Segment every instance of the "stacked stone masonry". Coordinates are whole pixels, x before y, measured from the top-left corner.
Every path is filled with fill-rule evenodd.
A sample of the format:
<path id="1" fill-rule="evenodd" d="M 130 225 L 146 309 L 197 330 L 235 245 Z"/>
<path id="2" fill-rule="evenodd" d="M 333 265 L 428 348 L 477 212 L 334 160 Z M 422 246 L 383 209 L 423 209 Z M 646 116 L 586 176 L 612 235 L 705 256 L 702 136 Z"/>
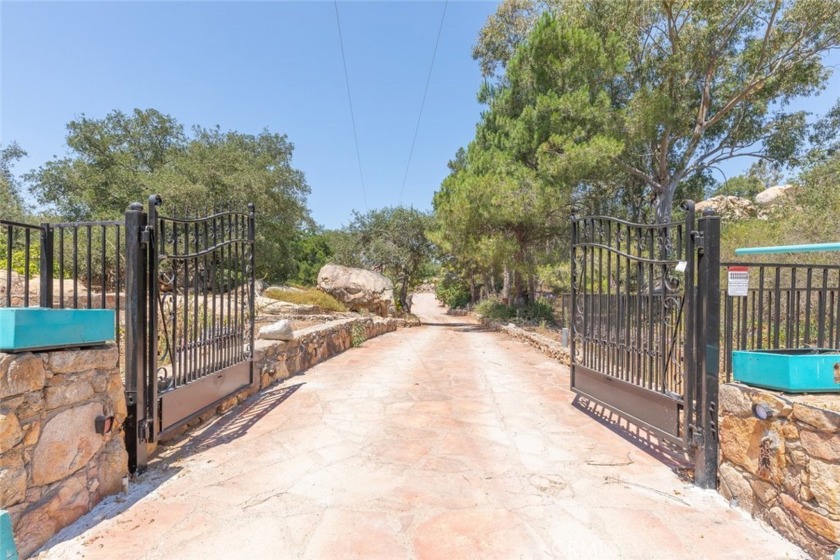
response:
<path id="1" fill-rule="evenodd" d="M 720 493 L 756 517 L 764 520 L 786 537 L 804 548 L 816 559 L 829 559 L 840 547 L 840 411 L 840 395 L 827 395 L 817 398 L 785 395 L 739 384 L 724 384 L 720 391 Z M 772 415 L 766 420 L 759 419 L 754 412 L 754 405 L 760 405 Z"/>
<path id="2" fill-rule="evenodd" d="M 127 455 L 121 428 L 126 412 L 123 381 L 118 366 L 118 349 L 114 344 L 87 349 L 71 349 L 39 353 L 0 354 L 0 509 L 8 510 L 12 519 L 15 539 L 20 556 L 26 558 L 59 530 L 76 520 L 104 497 L 119 491 L 127 471 Z M 95 432 L 95 419 L 99 416 L 114 416 L 114 427 L 110 434 L 100 435 Z"/>

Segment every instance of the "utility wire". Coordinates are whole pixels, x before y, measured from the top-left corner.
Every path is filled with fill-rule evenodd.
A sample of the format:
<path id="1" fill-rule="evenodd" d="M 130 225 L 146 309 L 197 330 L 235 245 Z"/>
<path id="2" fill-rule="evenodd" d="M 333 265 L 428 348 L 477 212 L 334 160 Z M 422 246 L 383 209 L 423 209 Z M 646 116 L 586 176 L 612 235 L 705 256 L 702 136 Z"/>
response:
<path id="1" fill-rule="evenodd" d="M 342 58 L 347 94 L 351 117 L 355 145 L 361 183 L 364 206 L 366 211 L 368 210 L 366 198 L 365 185 L 360 153 L 357 131 L 349 83 L 348 73 L 340 21 L 337 0 L 334 0 L 334 5 Z"/>
<path id="2" fill-rule="evenodd" d="M 428 74 L 420 109 L 412 141 L 407 164 L 399 196 L 399 204 L 401 205 L 402 201 L 402 197 L 411 163 L 421 120 L 426 100 L 437 51 L 445 18 L 446 11 L 448 6 L 448 0 L 446 0 L 441 17 L 439 27 Z"/>

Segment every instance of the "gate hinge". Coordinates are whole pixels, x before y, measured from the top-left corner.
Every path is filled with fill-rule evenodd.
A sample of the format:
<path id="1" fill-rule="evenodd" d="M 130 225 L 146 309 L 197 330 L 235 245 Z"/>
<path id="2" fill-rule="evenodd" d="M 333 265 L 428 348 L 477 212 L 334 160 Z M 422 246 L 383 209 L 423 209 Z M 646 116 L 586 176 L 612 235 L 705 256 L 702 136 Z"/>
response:
<path id="1" fill-rule="evenodd" d="M 705 249 L 705 239 L 702 231 L 695 231 L 697 230 L 691 232 L 692 238 L 694 242 L 697 251 L 702 254 Z"/>

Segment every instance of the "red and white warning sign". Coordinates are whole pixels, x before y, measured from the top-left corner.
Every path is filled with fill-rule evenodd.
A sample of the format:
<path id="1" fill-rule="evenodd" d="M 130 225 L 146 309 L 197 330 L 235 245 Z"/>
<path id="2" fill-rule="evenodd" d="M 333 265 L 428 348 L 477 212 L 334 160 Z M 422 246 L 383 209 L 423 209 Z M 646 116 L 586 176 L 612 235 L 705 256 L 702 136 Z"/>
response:
<path id="1" fill-rule="evenodd" d="M 749 288 L 749 267 L 745 266 L 728 266 L 728 275 L 727 292 L 729 296 L 747 296 Z"/>

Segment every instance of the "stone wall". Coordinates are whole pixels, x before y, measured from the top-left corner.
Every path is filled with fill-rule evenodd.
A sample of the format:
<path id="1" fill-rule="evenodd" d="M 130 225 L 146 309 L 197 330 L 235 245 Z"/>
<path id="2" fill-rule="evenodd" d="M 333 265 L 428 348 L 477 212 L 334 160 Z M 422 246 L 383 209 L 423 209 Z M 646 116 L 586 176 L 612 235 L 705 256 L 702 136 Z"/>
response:
<path id="1" fill-rule="evenodd" d="M 112 344 L 88 349 L 72 349 L 38 353 L 0 354 L 0 509 L 8 510 L 12 519 L 17 547 L 21 557 L 26 557 L 42 545 L 56 532 L 76 520 L 105 496 L 120 491 L 123 477 L 127 474 L 127 458 L 121 426 L 126 414 L 123 382 L 118 366 L 118 348 Z M 100 435 L 95 432 L 95 418 L 101 415 L 116 417 L 111 434 Z"/>
<path id="2" fill-rule="evenodd" d="M 354 337 L 357 343 L 393 331 L 406 324 L 402 319 L 366 317 L 364 318 L 341 319 L 295 331 L 295 339 L 286 342 L 266 340 L 258 340 L 255 345 L 255 371 L 260 375 L 260 390 L 276 382 L 300 373 L 350 348 L 354 344 Z"/>
<path id="3" fill-rule="evenodd" d="M 734 383 L 722 385 L 720 391 L 720 493 L 756 517 L 766 521 L 786 537 L 804 548 L 817 559 L 831 558 L 840 546 L 840 395 L 790 396 Z M 753 414 L 754 404 L 760 404 L 773 413 L 767 420 L 761 420 Z"/>

